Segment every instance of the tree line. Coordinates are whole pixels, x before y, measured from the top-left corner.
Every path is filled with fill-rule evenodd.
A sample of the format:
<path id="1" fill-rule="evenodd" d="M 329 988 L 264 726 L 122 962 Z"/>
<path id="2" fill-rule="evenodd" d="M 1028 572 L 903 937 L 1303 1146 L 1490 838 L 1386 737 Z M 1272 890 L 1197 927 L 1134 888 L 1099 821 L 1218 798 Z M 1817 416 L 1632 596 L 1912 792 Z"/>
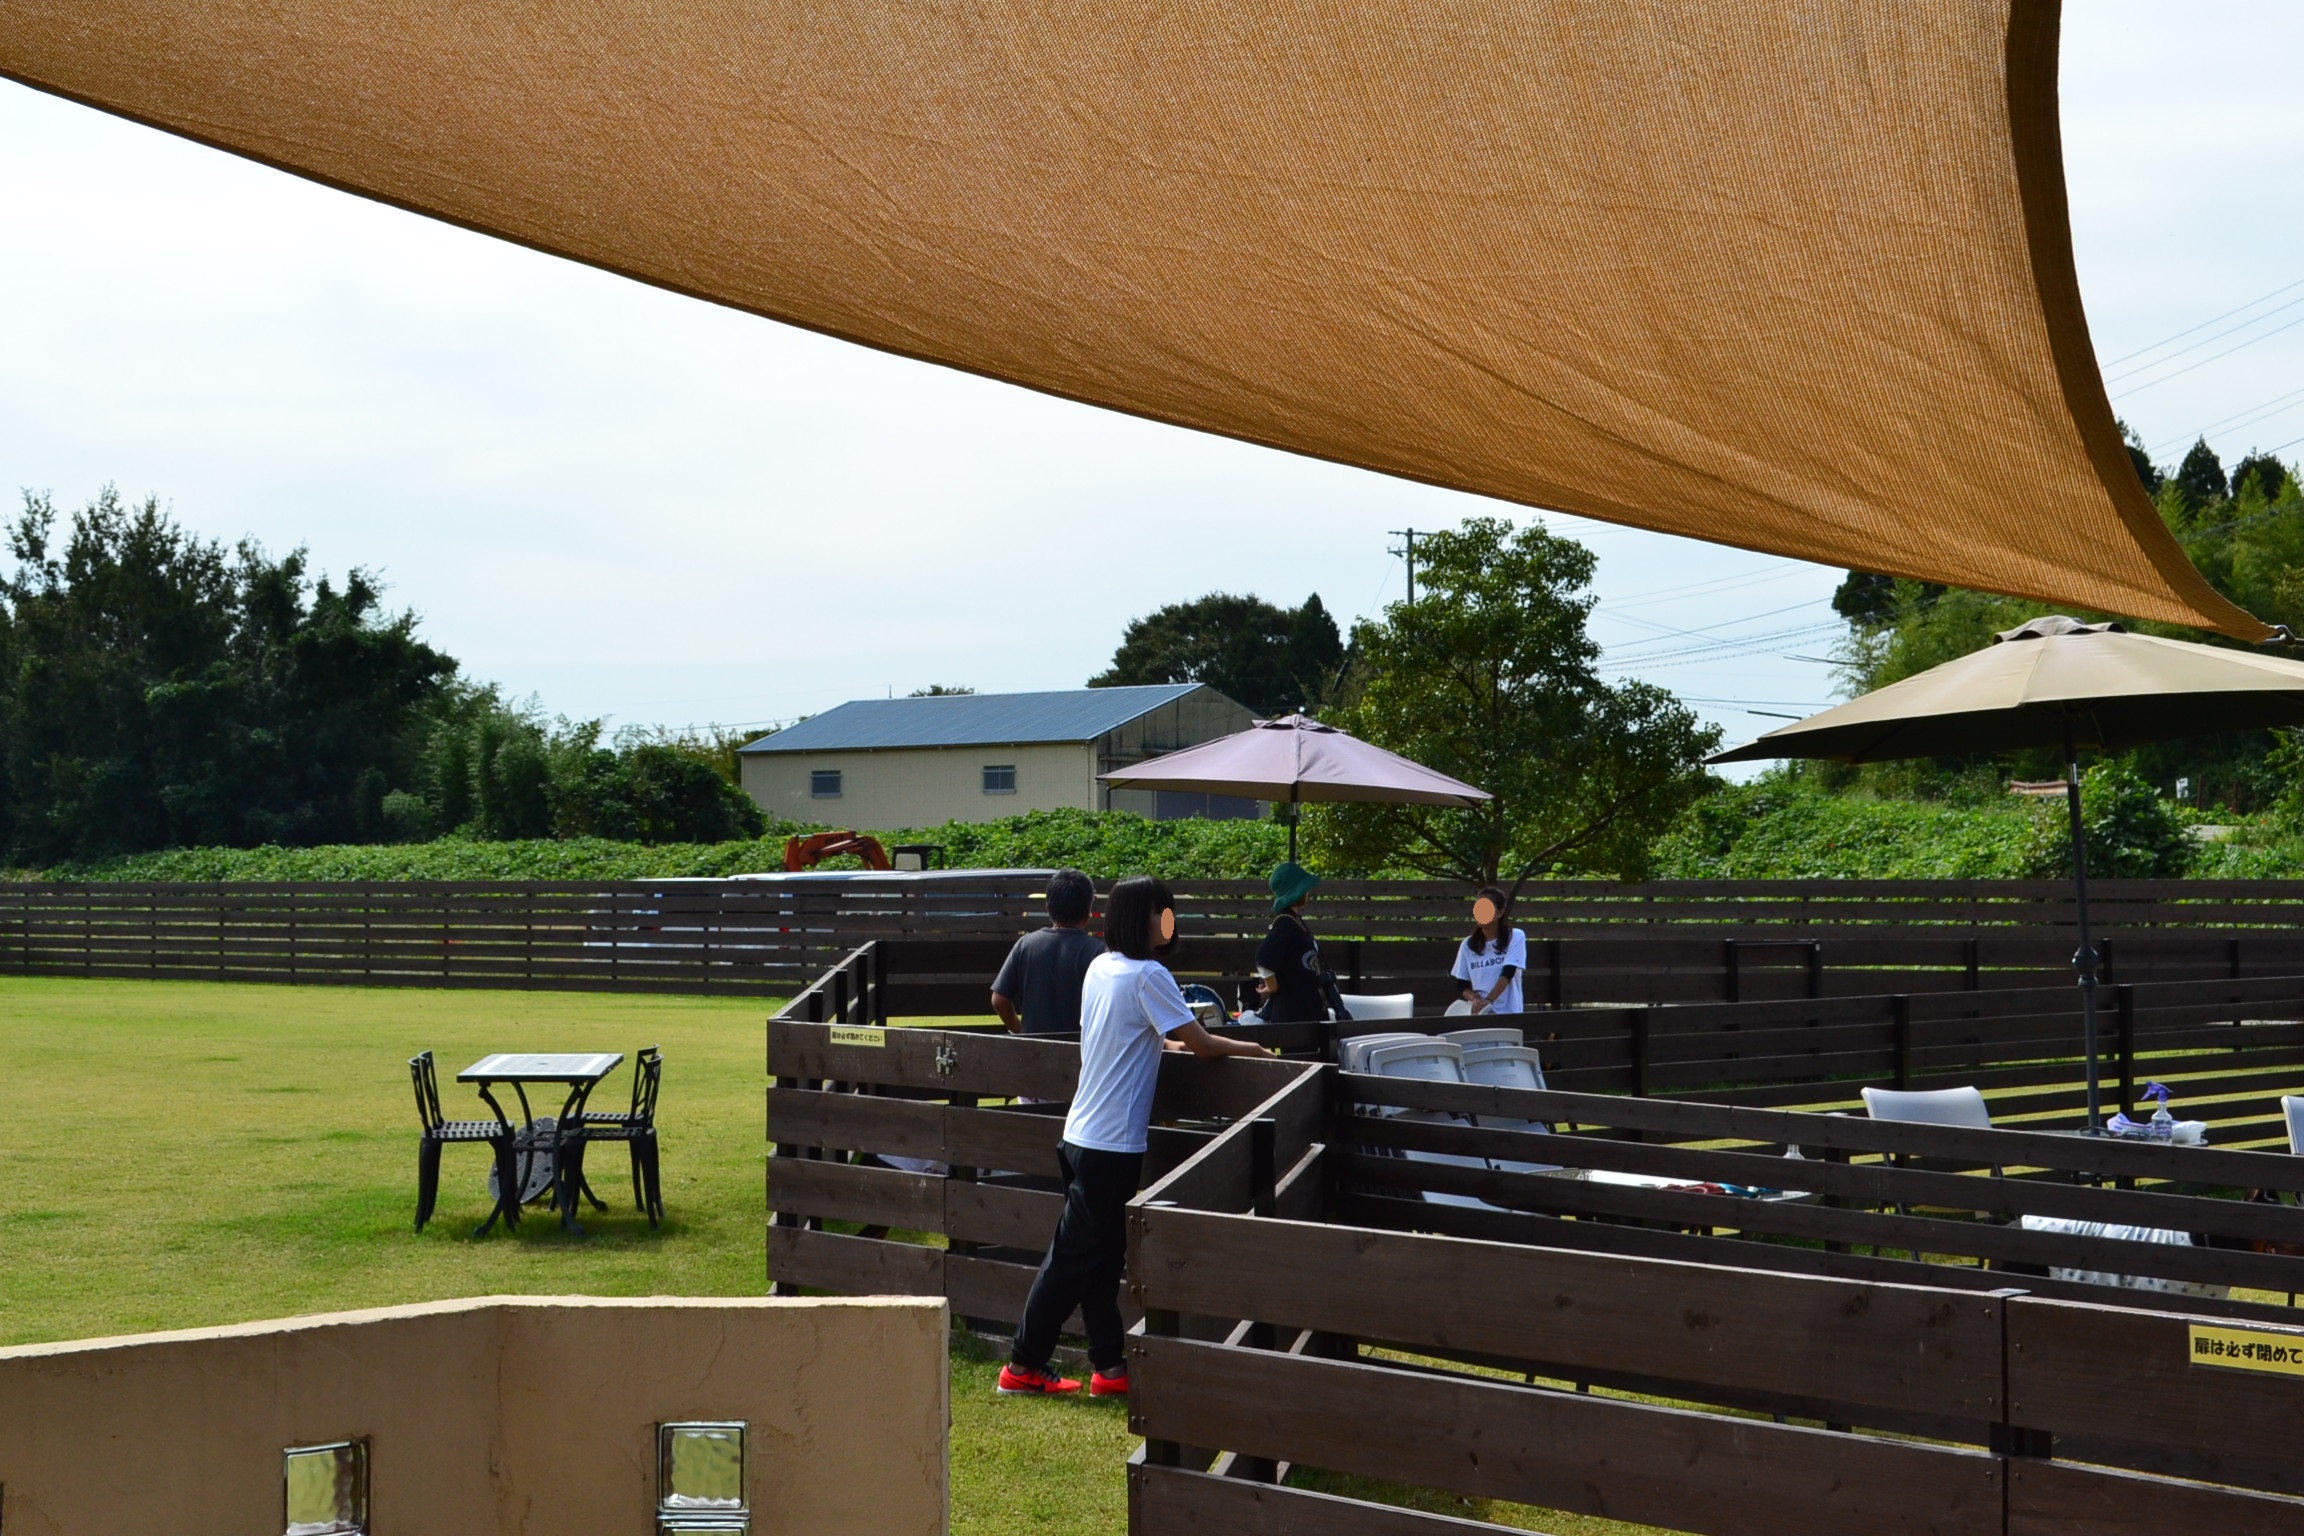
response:
<path id="1" fill-rule="evenodd" d="M 0 576 L 0 858 L 23 867 L 82 862 L 158 848 L 410 840 L 448 833 L 495 838 L 586 833 L 645 841 L 707 840 L 756 834 L 760 813 L 733 785 L 732 743 L 630 731 L 608 738 L 600 722 L 554 721 L 463 675 L 455 659 L 420 638 L 413 612 L 388 609 L 374 577 L 356 567 L 339 582 L 313 571 L 302 548 L 276 558 L 249 540 L 229 548 L 181 529 L 153 498 L 130 504 L 109 487 L 61 527 L 52 499 L 29 493 L 6 539 L 13 566 Z"/>

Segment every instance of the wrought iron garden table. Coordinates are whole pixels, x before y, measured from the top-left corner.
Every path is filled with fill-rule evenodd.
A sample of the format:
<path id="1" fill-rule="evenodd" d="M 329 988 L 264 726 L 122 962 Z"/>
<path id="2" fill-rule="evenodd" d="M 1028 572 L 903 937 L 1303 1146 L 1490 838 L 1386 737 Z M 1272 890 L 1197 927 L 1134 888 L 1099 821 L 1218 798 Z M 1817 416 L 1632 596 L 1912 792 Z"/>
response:
<path id="1" fill-rule="evenodd" d="M 621 1052 L 589 1053 L 494 1053 L 458 1072 L 457 1081 L 475 1084 L 482 1099 L 502 1118 L 510 1119 L 491 1090 L 500 1083 L 513 1086 L 521 1112 L 517 1137 L 518 1190 L 498 1192 L 499 1203 L 508 1210 L 552 1191 L 564 1230 L 582 1233 L 575 1217 L 576 1187 L 564 1176 L 563 1144 L 581 1134 L 582 1114 L 593 1089 L 624 1060 Z M 566 1085 L 567 1092 L 557 1116 L 535 1116 L 525 1089 L 532 1084 Z"/>

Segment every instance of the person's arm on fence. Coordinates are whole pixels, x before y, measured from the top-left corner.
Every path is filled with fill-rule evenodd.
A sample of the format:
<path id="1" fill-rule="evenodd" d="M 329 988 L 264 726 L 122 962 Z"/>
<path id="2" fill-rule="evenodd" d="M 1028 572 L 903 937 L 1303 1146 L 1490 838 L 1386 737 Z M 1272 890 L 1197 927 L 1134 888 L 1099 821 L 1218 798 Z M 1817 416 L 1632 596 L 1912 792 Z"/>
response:
<path id="1" fill-rule="evenodd" d="M 1272 1057 L 1277 1054 L 1254 1042 L 1215 1036 L 1197 1021 L 1177 1027 L 1167 1035 L 1168 1048 L 1187 1051 L 1203 1059 L 1227 1057 Z"/>

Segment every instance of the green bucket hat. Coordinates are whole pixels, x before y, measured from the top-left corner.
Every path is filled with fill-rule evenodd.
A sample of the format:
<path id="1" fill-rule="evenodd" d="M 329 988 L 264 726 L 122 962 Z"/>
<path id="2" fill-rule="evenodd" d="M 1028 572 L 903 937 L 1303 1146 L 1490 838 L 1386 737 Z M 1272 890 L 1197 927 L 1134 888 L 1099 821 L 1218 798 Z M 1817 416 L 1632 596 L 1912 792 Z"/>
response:
<path id="1" fill-rule="evenodd" d="M 1304 899 L 1320 881 L 1320 877 L 1294 861 L 1285 861 L 1276 867 L 1269 879 L 1270 888 L 1274 895 L 1273 910 L 1276 915 L 1285 911 Z"/>

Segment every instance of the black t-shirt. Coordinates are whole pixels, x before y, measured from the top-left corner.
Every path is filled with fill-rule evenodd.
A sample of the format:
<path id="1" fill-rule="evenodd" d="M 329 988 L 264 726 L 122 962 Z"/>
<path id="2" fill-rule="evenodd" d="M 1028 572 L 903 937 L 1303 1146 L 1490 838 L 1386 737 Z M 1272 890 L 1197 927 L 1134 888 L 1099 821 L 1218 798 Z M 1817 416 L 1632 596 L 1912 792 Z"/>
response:
<path id="1" fill-rule="evenodd" d="M 1055 1034 L 1079 1031 L 1082 984 L 1089 965 L 1106 950 L 1101 940 L 1081 929 L 1052 927 L 1020 937 L 1009 953 L 991 987 L 993 991 L 1014 1001 L 1021 1015 L 1024 1034 Z"/>
<path id="2" fill-rule="evenodd" d="M 1266 1022 L 1323 1022 L 1330 1016 L 1324 970 L 1316 942 L 1305 925 L 1297 918 L 1284 913 L 1277 917 L 1255 956 L 1255 964 L 1274 973 L 1277 990 L 1260 1011 Z"/>

